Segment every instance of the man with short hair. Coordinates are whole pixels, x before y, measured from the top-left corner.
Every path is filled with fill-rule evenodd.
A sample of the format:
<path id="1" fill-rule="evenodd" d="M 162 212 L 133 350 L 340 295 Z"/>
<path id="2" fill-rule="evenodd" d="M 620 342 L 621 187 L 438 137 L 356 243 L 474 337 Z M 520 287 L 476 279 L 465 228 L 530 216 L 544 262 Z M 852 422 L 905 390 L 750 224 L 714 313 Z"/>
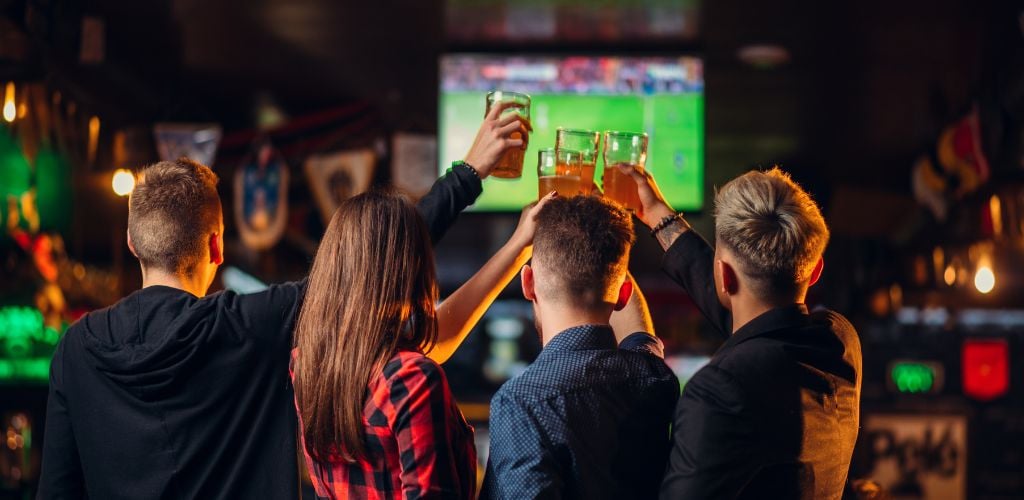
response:
<path id="1" fill-rule="evenodd" d="M 227 291 L 206 296 L 223 256 L 223 215 L 216 188 L 217 177 L 208 167 L 184 158 L 155 164 L 143 169 L 129 200 L 128 244 L 142 267 L 143 287 L 107 309 L 90 312 L 66 331 L 52 359 L 39 498 L 173 498 L 178 499 L 261 498 L 296 498 L 299 494 L 295 409 L 288 370 L 294 325 L 307 280 L 271 286 L 261 293 L 242 295 Z M 525 140 L 509 137 L 515 131 L 525 138 L 529 128 L 513 114 L 501 118 L 501 107 L 495 107 L 485 120 L 464 162 L 457 162 L 417 205 L 436 243 L 463 209 L 481 193 L 481 182 L 508 148 L 525 148 Z M 456 345 L 470 328 L 478 308 L 462 307 L 438 334 Z M 500 272 L 473 276 L 485 296 L 493 298 L 492 288 L 505 286 Z M 448 356 L 451 352 L 436 349 L 429 356 Z"/>
<path id="2" fill-rule="evenodd" d="M 729 337 L 712 359 L 688 381 L 678 405 L 673 427 L 673 446 L 660 498 L 794 498 L 841 499 L 858 430 L 861 363 L 860 342 L 852 325 L 838 313 L 824 309 L 809 312 L 804 300 L 808 289 L 820 276 L 829 233 L 817 204 L 787 174 L 776 168 L 766 172 L 750 172 L 722 186 L 715 198 L 716 246 L 714 250 L 665 202 L 649 173 L 632 172 L 642 205 L 641 218 L 666 250 L 663 265 L 667 274 L 683 286 L 713 326 Z"/>
<path id="3" fill-rule="evenodd" d="M 678 380 L 664 362 L 661 344 L 655 337 L 642 295 L 627 275 L 628 256 L 634 238 L 632 220 L 622 208 L 595 197 L 553 198 L 537 215 L 532 265 L 524 266 L 521 275 L 523 295 L 532 302 L 536 323 L 544 348 L 527 371 L 505 383 L 492 399 L 489 427 L 490 451 L 481 498 L 503 499 L 546 498 L 609 499 L 649 498 L 656 495 L 669 448 L 669 423 L 679 392 Z"/>

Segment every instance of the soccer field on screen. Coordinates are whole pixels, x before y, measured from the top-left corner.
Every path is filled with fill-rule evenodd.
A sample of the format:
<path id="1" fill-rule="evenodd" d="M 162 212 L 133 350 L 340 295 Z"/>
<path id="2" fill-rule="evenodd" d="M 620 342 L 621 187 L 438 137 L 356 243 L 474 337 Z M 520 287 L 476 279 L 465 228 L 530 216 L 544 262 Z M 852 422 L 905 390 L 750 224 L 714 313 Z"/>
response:
<path id="1" fill-rule="evenodd" d="M 472 208 L 479 211 L 516 211 L 538 198 L 536 167 L 538 149 L 554 147 L 556 128 L 561 127 L 602 131 L 611 130 L 649 133 L 647 168 L 655 177 L 666 198 L 678 210 L 699 210 L 703 205 L 704 131 L 704 97 L 702 93 L 643 95 L 533 95 L 531 109 L 532 132 L 521 179 L 485 179 L 483 193 Z M 439 151 L 442 173 L 453 161 L 462 159 L 472 142 L 484 114 L 484 94 L 476 92 L 446 92 L 440 98 L 441 123 Z M 599 161 L 594 183 L 600 184 L 603 161 Z"/>

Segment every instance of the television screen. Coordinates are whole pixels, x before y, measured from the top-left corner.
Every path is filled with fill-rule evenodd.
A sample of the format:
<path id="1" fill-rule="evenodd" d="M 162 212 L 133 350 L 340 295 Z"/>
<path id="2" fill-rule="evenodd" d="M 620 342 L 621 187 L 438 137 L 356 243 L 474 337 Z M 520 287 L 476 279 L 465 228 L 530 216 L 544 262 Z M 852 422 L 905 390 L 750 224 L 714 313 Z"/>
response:
<path id="1" fill-rule="evenodd" d="M 454 160 L 462 159 L 473 140 L 484 114 L 486 93 L 492 90 L 523 92 L 531 96 L 531 121 L 533 128 L 521 179 L 487 178 L 483 193 L 472 209 L 480 211 L 517 211 L 538 197 L 536 168 L 538 149 L 554 146 L 557 127 L 602 131 L 611 130 L 648 133 L 649 137 L 647 164 L 669 202 L 678 210 L 700 210 L 703 204 L 704 134 L 704 102 L 702 60 L 692 57 L 611 57 L 585 56 L 573 57 L 455 54 L 442 57 L 439 121 L 439 159 L 442 174 Z M 603 162 L 599 161 L 594 183 L 599 184 Z"/>

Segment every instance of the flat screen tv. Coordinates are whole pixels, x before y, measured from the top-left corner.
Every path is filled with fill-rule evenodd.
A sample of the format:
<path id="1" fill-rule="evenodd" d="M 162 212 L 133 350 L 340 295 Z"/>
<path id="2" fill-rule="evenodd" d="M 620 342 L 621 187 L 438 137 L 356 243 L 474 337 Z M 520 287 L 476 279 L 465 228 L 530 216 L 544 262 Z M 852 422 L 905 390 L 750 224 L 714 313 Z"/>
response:
<path id="1" fill-rule="evenodd" d="M 704 88 L 702 59 L 689 56 L 668 57 L 578 56 L 523 56 L 468 54 L 450 54 L 442 57 L 440 65 L 439 132 L 439 164 L 442 174 L 453 161 L 461 159 L 472 142 L 483 117 L 487 92 L 494 90 L 522 92 L 531 95 L 531 120 L 533 129 L 521 179 L 487 178 L 483 193 L 472 209 L 488 212 L 517 211 L 538 196 L 536 167 L 538 149 L 554 146 L 556 128 L 645 132 L 649 135 L 647 167 L 656 178 L 668 201 L 678 210 L 694 211 L 703 208 L 704 152 Z M 604 161 L 599 161 L 594 183 L 599 184 Z"/>

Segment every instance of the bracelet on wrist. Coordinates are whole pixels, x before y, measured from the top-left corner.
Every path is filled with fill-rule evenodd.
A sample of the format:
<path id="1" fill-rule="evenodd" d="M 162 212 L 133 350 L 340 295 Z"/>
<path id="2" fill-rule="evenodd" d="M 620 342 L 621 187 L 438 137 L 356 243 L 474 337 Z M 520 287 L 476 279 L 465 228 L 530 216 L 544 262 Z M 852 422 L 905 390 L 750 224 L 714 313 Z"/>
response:
<path id="1" fill-rule="evenodd" d="M 670 225 L 677 222 L 685 223 L 682 213 L 676 213 L 663 217 L 651 230 L 651 236 L 656 237 L 659 232 L 663 230 Z"/>
<path id="2" fill-rule="evenodd" d="M 453 168 L 459 166 L 463 166 L 467 168 L 479 179 L 482 179 L 477 169 L 465 161 L 460 160 L 453 162 Z"/>

